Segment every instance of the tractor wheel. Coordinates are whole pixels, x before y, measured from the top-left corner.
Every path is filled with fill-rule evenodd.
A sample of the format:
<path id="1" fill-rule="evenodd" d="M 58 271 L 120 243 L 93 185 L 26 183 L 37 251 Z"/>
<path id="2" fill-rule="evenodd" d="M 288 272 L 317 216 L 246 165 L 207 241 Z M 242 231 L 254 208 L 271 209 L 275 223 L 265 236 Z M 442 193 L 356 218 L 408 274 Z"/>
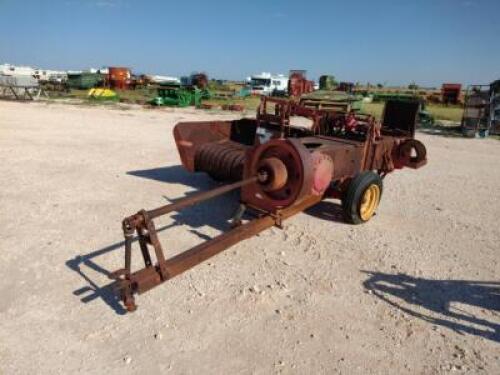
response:
<path id="1" fill-rule="evenodd" d="M 350 183 L 344 194 L 342 201 L 342 205 L 344 216 L 347 222 L 354 224 L 359 224 L 369 221 L 374 214 L 377 208 L 381 198 L 383 187 L 382 181 L 379 175 L 371 171 L 366 171 L 357 175 Z"/>

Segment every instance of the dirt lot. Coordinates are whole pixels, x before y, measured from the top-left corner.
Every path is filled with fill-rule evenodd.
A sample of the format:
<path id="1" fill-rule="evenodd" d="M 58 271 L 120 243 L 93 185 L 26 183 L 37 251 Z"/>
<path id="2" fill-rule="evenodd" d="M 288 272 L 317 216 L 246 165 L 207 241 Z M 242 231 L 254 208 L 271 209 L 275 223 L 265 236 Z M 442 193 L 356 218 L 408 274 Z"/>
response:
<path id="1" fill-rule="evenodd" d="M 0 102 L 0 227 L 0 374 L 71 374 L 75 373 L 116 374 L 273 374 L 441 374 L 445 373 L 500 374 L 500 227 L 498 220 L 500 213 L 500 141 L 476 140 L 421 134 L 417 135 L 428 147 L 430 163 L 419 171 L 405 170 L 386 177 L 383 201 L 376 217 L 364 226 L 350 226 L 339 220 L 339 207 L 330 200 L 286 222 L 286 230 L 271 229 L 234 247 L 202 265 L 138 298 L 139 311 L 126 315 L 112 293 L 107 273 L 123 266 L 120 219 L 142 208 L 153 208 L 192 191 L 216 186 L 206 175 L 190 175 L 181 168 L 171 133 L 176 121 L 223 117 L 194 110 L 111 109 L 57 104 Z M 235 194 L 172 215 L 159 223 L 157 227 L 168 226 L 160 235 L 170 255 L 187 248 L 228 228 L 226 220 L 236 205 Z"/>

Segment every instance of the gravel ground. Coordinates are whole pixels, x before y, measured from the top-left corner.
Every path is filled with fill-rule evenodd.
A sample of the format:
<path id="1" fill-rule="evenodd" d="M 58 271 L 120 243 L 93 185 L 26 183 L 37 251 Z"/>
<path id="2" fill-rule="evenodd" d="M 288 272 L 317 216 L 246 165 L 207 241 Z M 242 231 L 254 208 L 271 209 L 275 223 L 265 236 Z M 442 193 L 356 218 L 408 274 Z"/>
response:
<path id="1" fill-rule="evenodd" d="M 171 132 L 176 121 L 228 117 L 194 110 L 144 109 L 138 107 L 108 108 L 56 104 L 0 102 L 0 225 L 3 229 L 0 241 L 0 374 L 135 374 L 273 374 L 442 374 L 447 373 L 500 374 L 500 285 L 499 281 L 500 143 L 495 140 L 473 140 L 418 133 L 428 149 L 429 164 L 420 170 L 403 170 L 386 177 L 383 200 L 376 217 L 366 225 L 353 226 L 342 223 L 336 201 L 327 201 L 287 221 L 285 230 L 271 229 L 234 247 L 190 271 L 137 298 L 138 312 L 125 314 L 111 291 L 107 273 L 123 266 L 120 219 L 142 208 L 152 208 L 193 191 L 216 186 L 205 174 L 190 174 L 181 169 Z M 160 220 L 161 240 L 172 255 L 224 230 L 237 200 L 234 193 Z"/>

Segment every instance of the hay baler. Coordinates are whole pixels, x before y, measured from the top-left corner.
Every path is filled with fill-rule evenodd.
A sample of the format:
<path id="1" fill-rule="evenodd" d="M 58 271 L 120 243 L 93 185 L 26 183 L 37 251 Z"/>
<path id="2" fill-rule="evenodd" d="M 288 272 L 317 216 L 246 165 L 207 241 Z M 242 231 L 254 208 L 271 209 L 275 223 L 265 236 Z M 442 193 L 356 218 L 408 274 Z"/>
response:
<path id="1" fill-rule="evenodd" d="M 284 220 L 315 205 L 325 198 L 341 199 L 345 220 L 355 225 L 369 221 L 377 209 L 382 193 L 382 181 L 389 172 L 406 167 L 416 169 L 427 163 L 425 146 L 414 138 L 418 105 L 410 102 L 387 102 L 382 123 L 371 116 L 318 110 L 304 107 L 292 101 L 262 97 L 256 117 L 227 121 L 181 122 L 174 127 L 174 136 L 183 166 L 190 172 L 205 172 L 214 179 L 225 183 L 215 189 L 194 194 L 167 205 L 149 211 L 143 210 L 123 220 L 122 224 L 125 240 L 125 266 L 111 275 L 117 282 L 121 299 L 129 312 L 136 309 L 134 294 L 143 293 L 187 270 L 235 244 L 273 226 L 281 228 Z M 232 218 L 232 229 L 171 258 L 166 258 L 154 224 L 154 219 L 236 189 L 241 189 L 239 207 Z M 144 260 L 144 268 L 132 271 L 132 243 L 136 237 Z M 155 260 L 151 255 L 150 249 L 154 250 Z"/>

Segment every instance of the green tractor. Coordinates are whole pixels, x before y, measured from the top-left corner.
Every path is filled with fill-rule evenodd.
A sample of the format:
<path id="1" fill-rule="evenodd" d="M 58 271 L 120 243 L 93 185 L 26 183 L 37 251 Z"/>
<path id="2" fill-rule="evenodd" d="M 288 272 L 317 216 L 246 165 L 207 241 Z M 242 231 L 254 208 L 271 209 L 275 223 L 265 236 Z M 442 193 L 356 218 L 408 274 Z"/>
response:
<path id="1" fill-rule="evenodd" d="M 157 95 L 151 102 L 151 104 L 159 106 L 166 106 L 185 107 L 193 105 L 199 107 L 202 99 L 208 98 L 210 96 L 208 90 L 201 90 L 194 86 L 183 86 L 177 83 L 170 83 L 168 84 L 164 84 L 157 87 Z"/>

